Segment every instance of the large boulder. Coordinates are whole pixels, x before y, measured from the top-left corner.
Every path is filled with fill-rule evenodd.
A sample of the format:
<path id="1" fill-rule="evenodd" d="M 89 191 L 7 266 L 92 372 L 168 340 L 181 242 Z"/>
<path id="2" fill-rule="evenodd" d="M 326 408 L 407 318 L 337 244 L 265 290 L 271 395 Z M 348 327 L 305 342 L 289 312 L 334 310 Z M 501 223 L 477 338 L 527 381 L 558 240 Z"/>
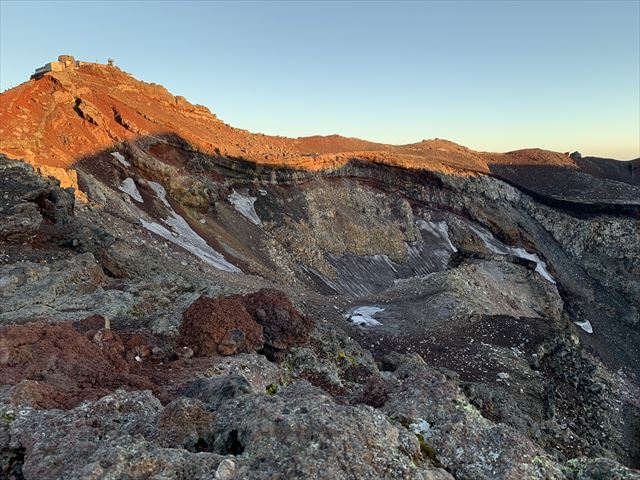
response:
<path id="1" fill-rule="evenodd" d="M 309 335 L 314 326 L 313 320 L 297 311 L 287 296 L 283 292 L 273 289 L 265 288 L 243 297 L 244 306 L 254 320 L 263 327 L 265 342 L 264 353 L 272 360 L 281 359 L 286 352 L 292 347 L 304 346 L 309 340 Z"/>
<path id="2" fill-rule="evenodd" d="M 94 402 L 86 402 L 70 411 L 52 410 L 35 410 L 25 407 L 18 409 L 0 403 L 0 460 L 11 460 L 10 470 L 0 470 L 0 475 L 10 472 L 22 472 L 17 478 L 49 480 L 63 478 L 72 480 L 106 478 L 146 479 L 151 478 L 173 478 L 212 479 L 223 457 L 202 451 L 199 446 L 206 445 L 204 434 L 210 415 L 196 404 L 175 403 L 165 407 L 149 392 L 125 392 L 121 390 Z"/>
<path id="3" fill-rule="evenodd" d="M 213 451 L 219 454 L 236 456 L 237 478 L 250 478 L 254 480 L 278 478 L 306 478 L 335 480 L 381 478 L 390 479 L 451 479 L 447 473 L 433 468 L 422 459 L 417 439 L 399 425 L 394 425 L 381 413 L 369 407 L 339 405 L 321 390 L 303 382 L 282 389 L 274 395 L 247 395 L 226 403 L 218 410 L 215 423 L 215 438 Z"/>
<path id="4" fill-rule="evenodd" d="M 382 409 L 389 417 L 396 419 L 413 431 L 420 440 L 422 447 L 438 464 L 443 466 L 459 480 L 484 480 L 549 479 L 562 478 L 562 475 L 552 459 L 544 451 L 523 435 L 505 424 L 496 424 L 484 418 L 468 401 L 455 382 L 429 366 L 416 354 L 393 359 L 393 387 L 389 388 L 388 398 Z"/>
<path id="5" fill-rule="evenodd" d="M 239 296 L 214 299 L 201 295 L 184 313 L 179 332 L 178 344 L 192 349 L 196 356 L 208 356 L 218 354 L 250 353 L 261 349 L 263 345 L 263 327 L 254 320 L 245 308 Z"/>

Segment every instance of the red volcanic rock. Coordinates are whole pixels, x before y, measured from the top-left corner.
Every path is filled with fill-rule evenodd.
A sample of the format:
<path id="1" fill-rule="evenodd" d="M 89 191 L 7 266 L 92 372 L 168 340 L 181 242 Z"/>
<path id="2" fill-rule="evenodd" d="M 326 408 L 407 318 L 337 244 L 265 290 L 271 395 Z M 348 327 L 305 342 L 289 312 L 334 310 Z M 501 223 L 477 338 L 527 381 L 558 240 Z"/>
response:
<path id="1" fill-rule="evenodd" d="M 68 403 L 69 399 L 68 394 L 47 383 L 31 380 L 23 380 L 12 388 L 9 393 L 9 401 L 15 404 L 27 404 L 35 408 L 41 409 L 58 408 Z"/>
<path id="2" fill-rule="evenodd" d="M 263 289 L 248 295 L 236 295 L 225 298 L 213 299 L 202 296 L 189 307 L 183 315 L 178 345 L 191 348 L 196 356 L 229 355 L 245 352 L 261 351 L 271 360 L 279 360 L 291 347 L 305 345 L 308 341 L 314 322 L 297 311 L 284 293 L 273 289 Z"/>
<path id="3" fill-rule="evenodd" d="M 70 408 L 87 399 L 97 399 L 117 388 L 156 389 L 154 385 L 146 379 L 129 373 L 129 366 L 122 356 L 124 349 L 121 339 L 111 331 L 107 331 L 107 335 L 102 335 L 99 345 L 77 331 L 70 322 L 50 323 L 34 323 L 7 326 L 0 329 L 0 384 L 15 385 L 11 392 L 11 398 L 17 402 L 26 402 L 41 408 Z"/>
<path id="4" fill-rule="evenodd" d="M 191 348 L 196 356 L 208 356 L 220 353 L 227 354 L 250 352 L 254 352 L 261 349 L 263 345 L 263 327 L 254 321 L 245 308 L 240 296 L 215 299 L 202 296 L 184 312 L 177 345 Z"/>
<path id="5" fill-rule="evenodd" d="M 288 298 L 283 292 L 273 289 L 264 288 L 254 293 L 244 296 L 243 302 L 246 309 L 256 322 L 260 324 L 264 330 L 265 344 L 265 354 L 271 359 L 280 358 L 289 348 L 306 344 L 309 339 L 309 334 L 314 326 L 313 320 L 299 313 Z"/>
<path id="6" fill-rule="evenodd" d="M 146 332 L 138 332 L 127 337 L 124 342 L 125 352 L 126 350 L 125 358 L 129 361 L 134 361 L 139 362 L 151 356 L 155 347 L 156 349 L 155 341 L 152 335 Z"/>

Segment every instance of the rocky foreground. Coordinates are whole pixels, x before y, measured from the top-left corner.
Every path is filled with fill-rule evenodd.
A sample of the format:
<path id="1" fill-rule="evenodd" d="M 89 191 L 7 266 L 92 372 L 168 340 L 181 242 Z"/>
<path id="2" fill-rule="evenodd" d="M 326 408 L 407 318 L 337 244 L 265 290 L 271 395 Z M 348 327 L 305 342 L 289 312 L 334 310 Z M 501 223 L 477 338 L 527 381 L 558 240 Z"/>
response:
<path id="1" fill-rule="evenodd" d="M 640 453 L 640 193 L 636 166 L 536 150 L 496 154 L 477 153 L 443 140 L 398 147 L 335 137 L 292 139 L 254 135 L 225 125 L 204 109 L 109 67 L 91 66 L 46 75 L 2 94 L 0 160 L 0 479 L 280 479 L 639 479 Z"/>

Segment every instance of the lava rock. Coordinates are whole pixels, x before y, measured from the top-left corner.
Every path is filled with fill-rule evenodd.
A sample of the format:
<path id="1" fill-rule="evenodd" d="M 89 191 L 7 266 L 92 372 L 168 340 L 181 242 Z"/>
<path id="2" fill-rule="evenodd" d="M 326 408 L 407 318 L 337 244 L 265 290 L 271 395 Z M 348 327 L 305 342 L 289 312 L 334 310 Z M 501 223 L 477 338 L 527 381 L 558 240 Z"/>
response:
<path id="1" fill-rule="evenodd" d="M 374 375 L 369 377 L 366 382 L 361 393 L 357 398 L 357 403 L 363 403 L 372 407 L 377 408 L 383 407 L 388 399 L 388 397 L 390 386 L 382 377 Z"/>
<path id="2" fill-rule="evenodd" d="M 99 344 L 78 333 L 70 322 L 51 323 L 35 322 L 22 325 L 13 325 L 0 328 L 0 384 L 15 385 L 10 393 L 14 403 L 31 405 L 40 408 L 70 408 L 87 399 L 95 399 L 110 392 L 117 387 L 144 388 L 153 389 L 154 385 L 147 379 L 129 373 L 129 366 L 122 356 L 124 349 L 121 339 L 109 330 L 107 336 L 103 336 Z"/>
<path id="3" fill-rule="evenodd" d="M 438 477 L 428 475 L 428 469 L 417 466 L 411 458 L 420 456 L 418 443 L 415 437 L 392 423 L 380 413 L 368 407 L 338 405 L 325 393 L 304 381 L 281 389 L 273 396 L 247 395 L 223 405 L 216 415 L 214 452 L 225 455 L 235 455 L 237 465 L 236 478 L 268 479 L 275 478 L 308 478 L 332 480 L 376 478 L 395 479 L 434 479 Z"/>
<path id="4" fill-rule="evenodd" d="M 580 458 L 571 460 L 564 466 L 563 470 L 568 480 L 640 480 L 640 471 L 627 468 L 611 459 L 607 458 Z"/>
<path id="5" fill-rule="evenodd" d="M 101 315 L 108 318 L 117 318 L 123 315 L 133 307 L 133 297 L 130 293 L 120 290 L 103 288 L 108 280 L 92 253 L 84 253 L 50 263 L 20 262 L 0 266 L 0 276 L 5 280 L 0 289 L 0 300 L 2 304 L 0 311 L 0 324 L 19 321 L 24 322 L 36 318 L 55 318 L 63 320 L 80 320 L 92 315 Z"/>
<path id="6" fill-rule="evenodd" d="M 265 353 L 269 359 L 281 360 L 286 352 L 292 347 L 304 346 L 309 340 L 309 335 L 314 326 L 313 320 L 297 311 L 289 299 L 283 292 L 273 289 L 264 288 L 254 293 L 244 296 L 243 301 L 246 309 L 255 321 L 263 327 L 265 342 Z"/>
<path id="7" fill-rule="evenodd" d="M 411 427 L 416 435 L 420 435 L 422 448 L 438 463 L 460 480 L 536 479 L 561 478 L 560 471 L 553 461 L 544 451 L 523 435 L 507 425 L 495 424 L 482 416 L 468 401 L 455 381 L 429 367 L 418 355 L 406 355 L 393 358 L 397 368 L 392 372 L 395 382 L 389 393 L 389 398 L 382 409 L 387 415 Z"/>
<path id="8" fill-rule="evenodd" d="M 179 446 L 179 441 L 187 446 L 206 429 L 208 419 L 207 412 L 192 403 L 189 407 L 173 403 L 166 412 L 161 403 L 149 392 L 127 392 L 119 390 L 94 402 L 86 402 L 69 411 L 53 410 L 34 410 L 27 407 L 13 408 L 0 404 L 0 414 L 4 420 L 0 424 L 0 451 L 14 451 L 14 460 L 26 479 L 52 480 L 62 478 L 73 480 L 85 480 L 91 478 L 124 478 L 140 480 L 151 478 L 170 478 L 211 479 L 211 472 L 215 472 L 223 457 L 206 451 L 195 453 Z M 164 448 L 157 437 L 167 433 L 165 442 L 174 444 L 177 448 Z M 185 424 L 181 429 L 176 425 L 183 420 Z"/>
<path id="9" fill-rule="evenodd" d="M 238 350 L 244 344 L 246 337 L 243 331 L 236 329 L 230 329 L 227 333 L 218 346 L 218 353 L 225 356 L 234 355 Z"/>
<path id="10" fill-rule="evenodd" d="M 157 442 L 160 446 L 170 448 L 181 448 L 193 452 L 211 451 L 213 440 L 212 424 L 215 417 L 207 408 L 203 402 L 195 399 L 181 397 L 169 403 L 159 414 L 156 421 L 157 431 L 152 433 L 151 439 Z"/>
<path id="11" fill-rule="evenodd" d="M 235 330 L 244 333 L 244 342 L 234 345 L 233 353 L 255 352 L 263 347 L 263 329 L 261 325 L 255 322 L 246 310 L 239 297 L 213 299 L 202 295 L 183 313 L 183 319 L 179 331 L 178 345 L 191 348 L 196 356 L 209 356 L 219 353 L 219 349 L 225 352 L 229 351 L 229 342 L 231 337 L 238 341 L 239 336 L 230 332 Z"/>

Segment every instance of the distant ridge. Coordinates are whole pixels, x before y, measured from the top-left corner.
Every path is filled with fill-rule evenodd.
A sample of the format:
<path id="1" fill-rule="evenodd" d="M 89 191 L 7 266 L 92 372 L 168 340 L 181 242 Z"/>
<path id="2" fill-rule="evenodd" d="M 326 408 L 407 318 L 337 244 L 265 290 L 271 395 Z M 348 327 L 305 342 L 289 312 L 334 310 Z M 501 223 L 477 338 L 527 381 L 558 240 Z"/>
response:
<path id="1" fill-rule="evenodd" d="M 82 159 L 123 142 L 135 142 L 145 138 L 181 138 L 182 147 L 215 157 L 241 160 L 272 167 L 308 170 L 335 169 L 354 159 L 410 169 L 437 171 L 452 170 L 491 174 L 533 193 L 560 201 L 593 199 L 594 203 L 640 203 L 635 191 L 628 195 L 609 181 L 638 185 L 638 161 L 615 163 L 611 160 L 588 157 L 577 160 L 566 154 L 538 149 L 527 149 L 504 153 L 477 152 L 446 140 L 436 139 L 400 146 L 377 143 L 337 135 L 290 138 L 253 133 L 227 125 L 206 107 L 192 104 L 183 97 L 173 95 L 160 85 L 140 81 L 115 66 L 78 61 L 66 54 L 47 71 L 0 95 L 0 115 L 1 125 L 0 152 L 12 158 L 24 159 L 46 173 L 58 177 L 65 186 L 77 187 L 74 165 Z"/>

